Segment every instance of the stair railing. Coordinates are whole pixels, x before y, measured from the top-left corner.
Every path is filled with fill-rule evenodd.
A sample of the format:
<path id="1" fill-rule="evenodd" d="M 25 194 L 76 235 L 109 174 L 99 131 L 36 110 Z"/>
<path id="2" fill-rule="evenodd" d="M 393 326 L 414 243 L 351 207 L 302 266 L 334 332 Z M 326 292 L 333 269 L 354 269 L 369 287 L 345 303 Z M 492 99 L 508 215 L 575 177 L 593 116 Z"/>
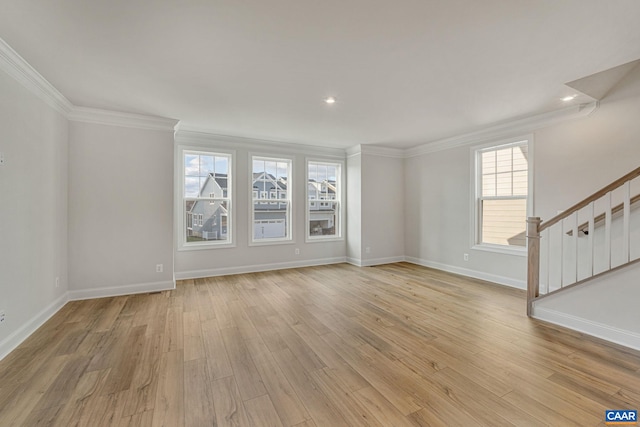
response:
<path id="1" fill-rule="evenodd" d="M 631 229 L 631 210 L 633 205 L 640 200 L 639 196 L 631 197 L 632 183 L 635 188 L 640 180 L 633 181 L 640 176 L 639 167 L 566 210 L 544 222 L 538 217 L 528 217 L 527 222 L 528 266 L 527 279 L 527 315 L 532 316 L 533 302 L 537 299 L 577 285 L 591 279 L 640 259 L 632 259 L 630 243 Z M 617 222 L 621 221 L 621 233 L 616 232 L 616 246 L 612 252 L 612 226 L 614 214 Z M 603 232 L 595 233 L 599 227 Z M 541 288 L 541 275 L 543 279 Z"/>

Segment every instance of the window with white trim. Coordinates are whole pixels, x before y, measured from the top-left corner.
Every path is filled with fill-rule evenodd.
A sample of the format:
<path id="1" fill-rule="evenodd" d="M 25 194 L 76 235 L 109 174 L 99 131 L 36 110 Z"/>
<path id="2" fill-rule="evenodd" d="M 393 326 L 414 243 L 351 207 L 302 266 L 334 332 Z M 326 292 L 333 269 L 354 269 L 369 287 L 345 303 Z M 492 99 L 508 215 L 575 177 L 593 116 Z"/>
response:
<path id="1" fill-rule="evenodd" d="M 529 191 L 529 140 L 523 140 L 515 142 L 480 148 L 475 151 L 476 174 L 475 229 L 475 244 L 488 247 L 522 250 L 526 245 L 526 222 Z"/>
<path id="2" fill-rule="evenodd" d="M 292 159 L 252 156 L 251 160 L 252 168 L 251 182 L 252 188 L 251 218 L 252 230 L 252 243 L 284 242 L 292 240 L 291 213 L 291 177 Z"/>
<path id="3" fill-rule="evenodd" d="M 195 151 L 183 150 L 182 155 L 182 215 L 183 221 L 182 246 L 214 246 L 224 244 L 230 244 L 232 240 L 230 224 L 231 212 L 231 184 L 232 180 L 231 169 L 232 159 L 230 154 L 217 153 L 205 151 Z"/>
<path id="4" fill-rule="evenodd" d="M 310 240 L 316 240 L 341 237 L 340 193 L 341 191 L 341 164 L 337 163 L 313 161 L 308 161 L 307 164 L 307 238 Z"/>

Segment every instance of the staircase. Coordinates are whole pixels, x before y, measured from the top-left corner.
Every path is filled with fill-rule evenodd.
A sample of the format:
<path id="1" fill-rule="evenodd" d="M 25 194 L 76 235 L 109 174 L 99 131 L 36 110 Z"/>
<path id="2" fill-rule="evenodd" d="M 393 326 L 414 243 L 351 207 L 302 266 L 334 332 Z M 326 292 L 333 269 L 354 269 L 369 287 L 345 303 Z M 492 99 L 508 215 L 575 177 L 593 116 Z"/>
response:
<path id="1" fill-rule="evenodd" d="M 627 267 L 640 261 L 640 167 L 639 167 L 549 220 L 543 222 L 539 217 L 529 217 L 527 222 L 528 263 L 527 286 L 527 315 L 531 317 L 534 313 L 534 303 L 551 295 L 563 292 Z"/>

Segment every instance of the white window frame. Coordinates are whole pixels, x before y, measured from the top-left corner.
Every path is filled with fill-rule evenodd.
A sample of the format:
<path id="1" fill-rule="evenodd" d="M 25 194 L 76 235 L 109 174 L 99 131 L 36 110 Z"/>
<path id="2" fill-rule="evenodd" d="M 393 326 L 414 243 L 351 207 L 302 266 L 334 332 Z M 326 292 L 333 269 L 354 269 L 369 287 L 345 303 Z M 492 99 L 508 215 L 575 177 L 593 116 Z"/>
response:
<path id="1" fill-rule="evenodd" d="M 190 213 L 185 213 L 186 215 L 186 229 L 192 229 L 193 227 L 193 214 L 189 212 Z"/>
<path id="2" fill-rule="evenodd" d="M 175 146 L 175 177 L 174 181 L 175 207 L 175 231 L 177 251 L 204 250 L 235 247 L 235 211 L 233 201 L 235 197 L 234 175 L 236 154 L 235 150 L 228 150 L 213 148 L 206 146 L 198 146 L 182 144 Z M 185 154 L 193 154 L 229 157 L 227 180 L 227 187 L 230 191 L 226 197 L 212 199 L 207 197 L 203 198 L 185 197 Z M 221 200 L 227 202 L 227 241 L 218 241 L 214 240 L 197 242 L 187 242 L 187 214 L 184 203 L 188 200 L 199 200 Z M 201 226 L 204 221 L 199 219 L 199 215 L 191 215 L 192 226 L 197 224 Z"/>
<path id="3" fill-rule="evenodd" d="M 532 134 L 500 140 L 473 146 L 472 145 L 470 154 L 471 162 L 471 202 L 471 228 L 470 245 L 471 249 L 505 254 L 526 257 L 527 255 L 527 247 L 504 245 L 481 242 L 481 218 L 480 203 L 482 191 L 481 163 L 481 153 L 511 146 L 527 145 L 528 157 L 527 175 L 528 181 L 528 186 L 526 199 L 527 209 L 526 207 L 527 217 L 533 216 L 534 170 L 534 139 Z M 500 197 L 500 199 L 521 199 L 522 197 Z"/>
<path id="4" fill-rule="evenodd" d="M 304 178 L 305 184 L 305 242 L 310 243 L 314 242 L 343 241 L 346 222 L 344 203 L 345 185 L 346 181 L 345 177 L 346 169 L 344 160 L 333 159 L 305 158 L 305 174 Z M 309 163 L 336 166 L 338 169 L 336 179 L 337 193 L 331 202 L 336 203 L 336 235 L 311 236 L 309 228 L 310 218 L 311 213 L 310 208 L 319 206 L 321 194 L 318 194 L 318 199 L 311 199 L 309 193 Z"/>
<path id="5" fill-rule="evenodd" d="M 294 216 L 293 193 L 294 159 L 290 157 L 271 154 L 249 153 L 248 157 L 249 187 L 252 191 L 249 192 L 249 242 L 249 246 L 263 246 L 283 244 L 291 244 L 295 243 L 293 221 Z M 255 190 L 253 190 L 253 160 L 262 160 L 288 163 L 287 189 L 285 198 L 279 199 L 271 199 L 270 191 L 259 191 L 260 199 L 254 199 L 253 194 Z M 277 205 L 288 204 L 287 215 L 285 219 L 286 227 L 286 237 L 282 238 L 274 238 L 254 239 L 254 233 L 255 211 L 254 204 Z"/>

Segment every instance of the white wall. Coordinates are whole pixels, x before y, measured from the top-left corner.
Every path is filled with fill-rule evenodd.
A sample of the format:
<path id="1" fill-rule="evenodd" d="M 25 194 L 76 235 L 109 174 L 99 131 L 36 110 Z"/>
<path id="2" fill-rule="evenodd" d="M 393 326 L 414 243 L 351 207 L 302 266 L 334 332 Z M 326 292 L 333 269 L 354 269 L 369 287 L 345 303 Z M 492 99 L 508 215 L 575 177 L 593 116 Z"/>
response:
<path id="1" fill-rule="evenodd" d="M 322 264 L 346 261 L 346 238 L 336 241 L 306 242 L 306 217 L 304 200 L 306 199 L 306 159 L 344 161 L 344 153 L 339 151 L 338 156 L 319 153 L 311 148 L 263 144 L 258 146 L 228 141 L 219 141 L 211 136 L 211 141 L 205 135 L 197 144 L 205 149 L 235 150 L 235 160 L 233 214 L 235 247 L 191 250 L 175 250 L 175 270 L 177 279 L 201 277 L 236 273 Z M 282 156 L 293 159 L 293 213 L 293 241 L 282 244 L 274 244 L 255 246 L 249 245 L 252 229 L 250 222 L 250 159 L 251 155 L 274 157 Z M 180 131 L 176 140 L 183 144 L 190 144 L 180 137 Z M 300 250 L 300 254 L 295 254 L 295 248 Z M 343 227 L 343 234 L 347 231 Z"/>
<path id="2" fill-rule="evenodd" d="M 625 268 L 611 273 L 591 282 L 542 299 L 534 304 L 534 316 L 543 320 L 558 324 L 630 347 L 640 350 L 640 311 L 637 306 L 640 298 L 640 286 L 637 281 L 640 274 L 640 264 L 634 264 Z"/>
<path id="3" fill-rule="evenodd" d="M 502 254 L 472 249 L 470 182 L 471 166 L 470 158 L 471 152 L 470 147 L 460 147 L 405 159 L 405 254 L 408 260 L 414 263 L 481 278 L 512 286 L 524 287 L 526 276 L 526 257 Z M 469 261 L 464 261 L 463 254 L 469 253 Z"/>
<path id="4" fill-rule="evenodd" d="M 362 246 L 362 210 L 361 206 L 362 200 L 362 154 L 358 152 L 350 155 L 347 159 L 347 256 L 350 262 L 357 265 L 361 263 L 363 249 Z"/>
<path id="5" fill-rule="evenodd" d="M 378 155 L 364 152 L 361 156 L 361 179 L 362 185 L 361 210 L 362 214 L 361 225 L 361 244 L 362 252 L 361 256 L 363 265 L 370 265 L 388 262 L 394 262 L 404 259 L 405 236 L 404 229 L 404 167 L 402 158 Z"/>
<path id="6" fill-rule="evenodd" d="M 543 219 L 552 217 L 560 210 L 565 209 L 632 170 L 640 166 L 640 84 L 640 68 L 636 67 L 600 104 L 600 108 L 585 119 L 568 122 L 537 131 L 535 135 L 535 213 Z"/>
<path id="7" fill-rule="evenodd" d="M 547 220 L 640 165 L 640 67 L 633 71 L 600 103 L 600 107 L 589 116 L 534 130 L 534 215 Z M 408 261 L 524 288 L 526 275 L 526 258 L 471 249 L 471 166 L 469 145 L 407 158 L 405 162 L 405 251 Z M 566 294 L 541 300 L 536 305 L 536 316 L 640 348 L 640 322 L 637 317 L 637 302 L 640 298 L 636 266 L 599 280 L 592 285 L 577 288 Z M 637 236 L 638 220 L 636 214 L 632 218 L 632 227 Z M 463 253 L 470 253 L 469 262 L 463 261 Z M 637 257 L 637 246 L 632 245 L 632 255 Z M 614 222 L 614 238 L 619 224 Z M 614 246 L 620 242 L 616 237 Z"/>
<path id="8" fill-rule="evenodd" d="M 173 131 L 146 130 L 108 125 L 72 122 L 70 129 L 69 156 L 69 289 L 71 298 L 81 298 L 173 288 Z M 164 273 L 156 273 L 156 264 L 164 264 Z"/>
<path id="9" fill-rule="evenodd" d="M 60 307 L 64 302 L 68 279 L 67 268 L 67 156 L 68 122 L 64 116 L 50 107 L 2 71 L 0 71 L 0 151 L 5 155 L 5 165 L 0 167 L 0 309 L 6 313 L 6 321 L 0 327 L 0 359 Z M 56 276 L 61 280 L 59 286 L 55 287 Z"/>
<path id="10" fill-rule="evenodd" d="M 640 68 L 636 68 L 601 103 L 599 109 L 586 118 L 571 120 L 534 131 L 534 215 L 548 219 L 638 166 L 640 162 L 640 82 Z M 417 263 L 524 288 L 526 276 L 526 258 L 517 256 L 494 253 L 471 249 L 471 161 L 471 151 L 468 145 L 408 158 L 405 162 L 406 219 L 405 234 L 407 259 Z M 469 262 L 463 261 L 463 253 L 469 253 Z M 488 142 L 480 139 L 477 144 Z"/>
<path id="11" fill-rule="evenodd" d="M 540 216 L 543 220 L 579 201 L 640 165 L 640 67 L 636 67 L 602 102 L 599 109 L 586 119 L 562 124 L 544 129 L 536 133 L 536 150 L 535 201 L 536 215 Z M 638 265 L 596 280 L 593 284 L 582 286 L 562 294 L 544 299 L 536 303 L 534 311 L 536 316 L 546 320 L 567 325 L 579 330 L 609 339 L 640 349 L 640 321 L 637 317 L 637 303 L 640 299 L 640 287 L 637 280 L 639 268 Z M 619 245 L 619 237 L 615 227 L 620 225 L 620 221 L 614 221 L 613 242 L 614 263 L 616 263 L 616 249 Z M 632 229 L 637 237 L 638 224 L 637 213 L 632 216 Z M 632 247 L 632 257 L 638 257 L 637 242 Z M 603 233 L 600 228 L 595 237 Z"/>

